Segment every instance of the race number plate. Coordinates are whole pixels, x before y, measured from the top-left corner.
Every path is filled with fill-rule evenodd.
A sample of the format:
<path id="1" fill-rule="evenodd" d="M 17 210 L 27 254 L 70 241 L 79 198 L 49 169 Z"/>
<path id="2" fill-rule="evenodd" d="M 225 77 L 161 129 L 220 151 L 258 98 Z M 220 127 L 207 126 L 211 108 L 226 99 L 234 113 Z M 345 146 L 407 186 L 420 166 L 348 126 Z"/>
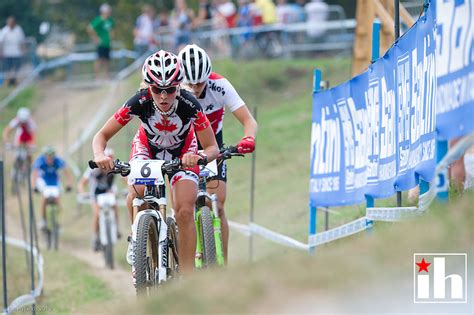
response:
<path id="1" fill-rule="evenodd" d="M 209 163 L 204 167 L 203 166 L 200 172 L 200 176 L 205 177 L 210 177 L 217 176 L 218 174 L 217 164 L 216 160 L 213 160 L 213 161 Z"/>
<path id="2" fill-rule="evenodd" d="M 128 177 L 128 185 L 157 185 L 164 184 L 164 180 L 161 167 L 166 161 L 160 160 L 134 160 L 130 162 L 131 170 L 130 174 Z"/>

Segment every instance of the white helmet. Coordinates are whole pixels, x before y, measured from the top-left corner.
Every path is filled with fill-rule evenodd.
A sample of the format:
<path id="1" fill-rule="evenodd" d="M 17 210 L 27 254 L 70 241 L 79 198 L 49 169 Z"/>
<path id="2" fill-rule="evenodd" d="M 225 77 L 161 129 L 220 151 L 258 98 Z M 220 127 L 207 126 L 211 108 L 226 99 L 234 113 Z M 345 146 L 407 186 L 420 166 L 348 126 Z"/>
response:
<path id="1" fill-rule="evenodd" d="M 199 83 L 204 82 L 208 79 L 210 75 L 212 70 L 212 66 L 211 61 L 205 50 L 201 48 L 195 44 L 185 46 L 180 52 L 179 57 L 183 63 L 185 74 L 185 83 L 195 84 Z"/>
<path id="2" fill-rule="evenodd" d="M 149 56 L 145 61 L 142 69 L 143 81 L 148 84 L 162 87 L 177 86 L 182 82 L 184 75 L 182 64 L 175 54 L 162 50 L 161 50 Z"/>
<path id="3" fill-rule="evenodd" d="M 23 107 L 19 109 L 17 113 L 17 118 L 22 122 L 26 122 L 30 117 L 30 110 L 27 108 Z"/>

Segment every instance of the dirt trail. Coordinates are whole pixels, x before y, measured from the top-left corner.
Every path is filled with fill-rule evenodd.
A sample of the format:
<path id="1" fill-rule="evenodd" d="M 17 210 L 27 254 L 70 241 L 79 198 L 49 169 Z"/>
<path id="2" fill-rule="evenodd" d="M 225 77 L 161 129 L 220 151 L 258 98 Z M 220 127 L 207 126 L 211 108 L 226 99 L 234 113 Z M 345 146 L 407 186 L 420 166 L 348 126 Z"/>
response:
<path id="1" fill-rule="evenodd" d="M 38 85 L 39 93 L 33 114 L 38 126 L 37 142 L 38 146 L 37 155 L 42 146 L 47 144 L 55 146 L 61 157 L 69 146 L 75 141 L 97 112 L 97 108 L 103 101 L 109 86 L 104 84 L 99 88 L 76 88 L 65 85 L 57 85 L 41 81 Z M 131 282 L 131 272 L 116 264 L 115 270 L 105 269 L 104 260 L 100 253 L 95 253 L 85 244 L 89 244 L 89 240 L 80 242 L 69 243 L 65 241 L 61 243 L 61 249 L 91 266 L 94 275 L 106 283 L 116 294 L 118 299 L 135 296 L 135 292 Z M 23 239 L 18 211 L 18 205 L 17 200 L 7 192 L 7 207 L 16 211 L 7 211 L 8 229 L 8 235 L 18 238 Z M 26 197 L 23 206 L 25 215 L 29 214 Z M 84 233 L 84 238 L 88 238 L 91 233 Z M 64 221 L 71 221 L 65 216 Z M 90 229 L 89 224 L 83 229 Z"/>

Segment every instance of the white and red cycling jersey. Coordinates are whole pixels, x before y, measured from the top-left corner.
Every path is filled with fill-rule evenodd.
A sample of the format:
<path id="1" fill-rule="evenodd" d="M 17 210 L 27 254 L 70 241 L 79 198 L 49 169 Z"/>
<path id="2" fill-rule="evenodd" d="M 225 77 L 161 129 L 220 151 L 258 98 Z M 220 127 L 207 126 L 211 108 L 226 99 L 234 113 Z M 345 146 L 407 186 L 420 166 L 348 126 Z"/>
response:
<path id="1" fill-rule="evenodd" d="M 214 133 L 217 134 L 222 131 L 225 108 L 226 107 L 232 112 L 245 105 L 244 102 L 230 82 L 224 77 L 214 72 L 212 72 L 208 79 L 207 84 L 201 95 L 197 98 L 211 124 Z"/>
<path id="2" fill-rule="evenodd" d="M 19 118 L 15 118 L 10 121 L 9 126 L 10 128 L 15 130 L 15 136 L 14 145 L 34 145 L 34 134 L 36 130 L 36 123 L 30 118 L 27 120 L 22 122 Z"/>
<path id="3" fill-rule="evenodd" d="M 135 117 L 140 118 L 141 124 L 132 142 L 132 146 L 130 156 L 130 160 L 137 159 L 150 159 L 171 160 L 178 157 L 180 158 L 187 153 L 197 153 L 198 147 L 195 131 L 200 131 L 209 127 L 209 122 L 200 105 L 192 94 L 185 90 L 181 90 L 176 97 L 173 111 L 167 115 L 162 114 L 155 105 L 149 89 L 142 89 L 129 99 L 125 103 L 113 116 L 118 123 L 124 126 Z M 198 166 L 189 170 L 196 174 L 200 171 Z M 175 181 L 180 178 L 179 176 L 174 177 Z"/>

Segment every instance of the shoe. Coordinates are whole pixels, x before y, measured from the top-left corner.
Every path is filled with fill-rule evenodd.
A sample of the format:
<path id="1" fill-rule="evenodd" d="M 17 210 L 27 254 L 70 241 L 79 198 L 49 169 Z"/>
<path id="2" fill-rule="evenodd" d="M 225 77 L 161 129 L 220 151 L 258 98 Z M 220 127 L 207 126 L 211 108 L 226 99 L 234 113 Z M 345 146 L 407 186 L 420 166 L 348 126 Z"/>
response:
<path id="1" fill-rule="evenodd" d="M 129 242 L 127 251 L 126 255 L 126 259 L 127 263 L 133 267 L 134 259 L 133 241 L 130 235 L 128 238 L 128 242 Z"/>
<path id="2" fill-rule="evenodd" d="M 117 239 L 121 239 L 122 237 L 122 235 L 120 231 L 117 231 Z"/>
<path id="3" fill-rule="evenodd" d="M 100 241 L 97 235 L 95 235 L 92 240 L 92 248 L 94 252 L 96 252 L 100 250 L 101 246 Z"/>

